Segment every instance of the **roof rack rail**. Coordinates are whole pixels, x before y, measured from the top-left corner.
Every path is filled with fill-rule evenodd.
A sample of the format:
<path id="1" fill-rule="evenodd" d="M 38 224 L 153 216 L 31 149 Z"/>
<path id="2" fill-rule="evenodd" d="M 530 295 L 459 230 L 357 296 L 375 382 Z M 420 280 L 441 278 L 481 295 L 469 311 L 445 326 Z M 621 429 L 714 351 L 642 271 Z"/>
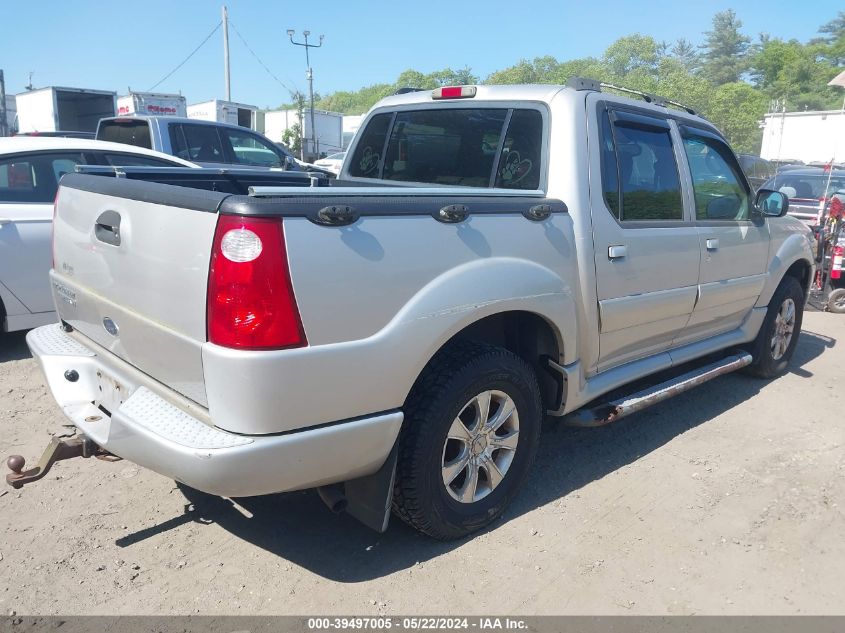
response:
<path id="1" fill-rule="evenodd" d="M 670 105 L 685 111 L 690 114 L 697 115 L 697 112 L 692 108 L 676 101 L 650 93 L 634 89 L 619 86 L 586 78 L 576 77 L 572 77 L 567 81 L 566 86 L 577 90 L 588 90 L 601 92 L 603 87 L 604 88 L 638 96 L 648 103 L 664 107 Z"/>

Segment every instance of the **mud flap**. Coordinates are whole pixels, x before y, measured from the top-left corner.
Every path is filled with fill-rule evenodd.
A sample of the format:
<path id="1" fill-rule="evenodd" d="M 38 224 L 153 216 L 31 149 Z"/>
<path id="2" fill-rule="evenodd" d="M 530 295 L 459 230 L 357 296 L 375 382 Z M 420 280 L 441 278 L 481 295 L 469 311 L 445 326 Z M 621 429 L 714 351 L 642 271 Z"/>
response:
<path id="1" fill-rule="evenodd" d="M 390 517 L 398 451 L 398 439 L 392 449 L 387 459 L 380 469 L 372 475 L 345 482 L 344 486 L 345 496 L 348 503 L 346 512 L 368 527 L 382 533 L 386 532 Z"/>

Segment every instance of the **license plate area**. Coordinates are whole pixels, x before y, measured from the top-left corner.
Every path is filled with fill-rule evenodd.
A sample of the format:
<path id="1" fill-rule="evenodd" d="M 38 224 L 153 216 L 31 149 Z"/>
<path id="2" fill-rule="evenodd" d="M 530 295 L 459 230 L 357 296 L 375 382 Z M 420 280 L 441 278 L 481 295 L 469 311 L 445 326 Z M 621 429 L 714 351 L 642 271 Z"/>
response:
<path id="1" fill-rule="evenodd" d="M 129 395 L 126 385 L 101 370 L 97 370 L 96 374 L 99 398 L 95 403 L 112 414 L 128 399 Z"/>

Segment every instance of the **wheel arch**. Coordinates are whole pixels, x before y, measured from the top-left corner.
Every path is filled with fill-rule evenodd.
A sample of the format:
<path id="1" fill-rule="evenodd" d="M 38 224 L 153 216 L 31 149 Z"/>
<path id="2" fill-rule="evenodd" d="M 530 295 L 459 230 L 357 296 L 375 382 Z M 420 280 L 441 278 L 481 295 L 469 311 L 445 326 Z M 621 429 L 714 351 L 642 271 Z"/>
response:
<path id="1" fill-rule="evenodd" d="M 782 242 L 774 256 L 770 258 L 770 264 L 767 272 L 768 278 L 755 307 L 767 307 L 782 280 L 787 276 L 791 276 L 797 279 L 803 290 L 806 298 L 808 295 L 814 269 L 812 248 L 806 236 L 801 233 L 793 233 Z"/>
<path id="2" fill-rule="evenodd" d="M 557 363 L 563 362 L 565 345 L 564 336 L 560 329 L 553 324 L 549 318 L 536 312 L 525 310 L 506 310 L 484 316 L 465 325 L 446 340 L 433 352 L 419 373 L 414 383 L 416 383 L 440 353 L 463 341 L 473 341 L 485 343 L 506 349 L 526 361 L 534 370 L 539 385 L 544 408 L 556 408 L 562 396 L 564 386 L 559 373 L 550 371 L 546 360 L 550 359 Z"/>

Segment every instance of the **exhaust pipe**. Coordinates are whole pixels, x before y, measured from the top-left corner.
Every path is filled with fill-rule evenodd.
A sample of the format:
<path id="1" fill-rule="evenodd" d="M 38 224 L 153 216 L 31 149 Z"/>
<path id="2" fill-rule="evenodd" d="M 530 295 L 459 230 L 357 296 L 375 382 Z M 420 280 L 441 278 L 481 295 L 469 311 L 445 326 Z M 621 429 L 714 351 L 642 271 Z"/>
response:
<path id="1" fill-rule="evenodd" d="M 345 495 L 341 484 L 334 484 L 327 486 L 321 486 L 316 489 L 320 498 L 331 511 L 335 513 L 343 512 L 348 507 L 348 501 Z"/>

